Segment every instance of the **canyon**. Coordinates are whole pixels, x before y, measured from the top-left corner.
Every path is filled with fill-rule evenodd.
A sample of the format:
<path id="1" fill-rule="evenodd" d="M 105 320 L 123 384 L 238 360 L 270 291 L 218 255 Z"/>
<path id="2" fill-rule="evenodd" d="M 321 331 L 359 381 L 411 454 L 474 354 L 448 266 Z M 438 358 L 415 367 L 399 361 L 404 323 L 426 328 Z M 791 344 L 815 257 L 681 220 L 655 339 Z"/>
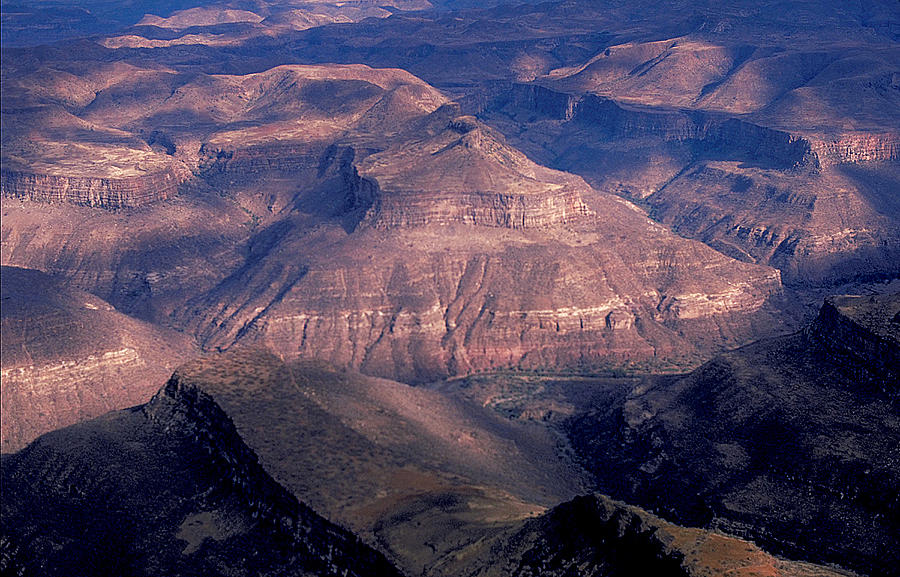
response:
<path id="1" fill-rule="evenodd" d="M 666 574 L 763 576 L 892 575 L 899 564 L 898 277 L 900 273 L 900 20 L 893 0 L 858 3 L 764 0 L 477 2 L 466 0 L 150 0 L 123 4 L 104 0 L 3 2 L 0 206 L 2 301 L 2 508 L 0 572 L 21 575 L 135 574 L 529 576 Z"/>
<path id="2" fill-rule="evenodd" d="M 286 357 L 317 358 L 382 376 L 420 382 L 462 373 L 506 367 L 587 369 L 623 363 L 655 367 L 690 366 L 724 343 L 737 344 L 754 335 L 754 327 L 777 326 L 774 304 L 781 296 L 780 273 L 770 268 L 741 263 L 665 231 L 624 200 L 596 191 L 578 177 L 539 166 L 506 143 L 502 135 L 459 111 L 435 90 L 406 72 L 355 66 L 282 66 L 247 76 L 211 75 L 200 81 L 147 69 L 139 77 L 164 85 L 174 96 L 161 101 L 153 91 L 124 107 L 100 93 L 81 116 L 117 118 L 109 130 L 158 131 L 153 142 L 163 142 L 194 173 L 177 199 L 148 204 L 123 218 L 115 205 L 99 206 L 111 213 L 84 213 L 96 231 L 122 223 L 151 239 L 135 249 L 97 248 L 90 239 L 32 229 L 29 221 L 61 218 L 72 232 L 72 215 L 8 190 L 3 236 L 5 262 L 51 271 L 103 296 L 125 312 L 189 332 L 206 348 L 223 350 L 242 342 L 264 344 Z M 167 228 L 162 216 L 177 211 L 185 223 L 216 209 L 210 232 Z M 217 102 L 204 111 L 205 137 L 176 123 L 198 102 Z M 126 287 L 110 286 L 144 263 L 151 265 Z M 218 248 L 204 251 L 215 263 L 194 247 L 196 237 Z M 106 91 L 125 90 L 131 76 L 113 76 L 121 81 Z M 338 107 L 323 97 L 337 91 L 345 95 Z M 189 294 L 183 288 L 191 268 L 196 278 Z M 150 247 L 161 240 L 169 247 L 162 253 Z M 116 117 L 103 111 L 116 105 Z"/>

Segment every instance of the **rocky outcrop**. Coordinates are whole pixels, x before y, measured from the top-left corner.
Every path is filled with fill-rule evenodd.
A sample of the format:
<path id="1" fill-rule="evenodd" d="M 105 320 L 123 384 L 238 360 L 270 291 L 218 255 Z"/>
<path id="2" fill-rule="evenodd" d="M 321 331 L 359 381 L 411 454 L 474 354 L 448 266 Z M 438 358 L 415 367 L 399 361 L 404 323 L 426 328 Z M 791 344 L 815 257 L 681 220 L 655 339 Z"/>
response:
<path id="1" fill-rule="evenodd" d="M 51 203 L 60 202 L 110 209 L 137 207 L 173 197 L 177 194 L 179 185 L 186 179 L 186 173 L 175 168 L 144 175 L 117 178 L 82 176 L 69 176 L 54 174 L 39 174 L 3 169 L 0 173 L 0 187 L 4 196 Z"/>
<path id="2" fill-rule="evenodd" d="M 460 224 L 518 229 L 548 228 L 556 225 L 565 224 L 590 214 L 578 191 L 570 188 L 549 192 L 543 195 L 520 195 L 513 193 L 444 193 L 440 191 L 398 192 L 375 196 L 379 199 L 373 208 L 374 216 L 372 224 L 376 227 L 385 229 L 414 226 Z"/>
<path id="3" fill-rule="evenodd" d="M 815 137 L 810 138 L 812 150 L 822 164 L 832 165 L 846 163 L 882 161 L 900 161 L 900 134 L 893 132 L 877 133 L 865 132 L 843 134 L 837 137 L 830 139 Z"/>
<path id="4" fill-rule="evenodd" d="M 637 511 L 601 496 L 581 496 L 559 505 L 540 517 L 527 522 L 512 536 L 495 546 L 490 555 L 492 561 L 478 574 L 490 577 L 523 577 L 537 575 L 552 577 L 575 575 L 586 577 L 644 575 L 669 575 L 675 577 L 688 577 L 692 574 L 683 566 L 684 553 L 665 542 L 671 538 Z"/>
<path id="5" fill-rule="evenodd" d="M 539 517 L 527 521 L 501 538 L 471 547 L 472 551 L 447 566 L 451 575 L 479 575 L 485 577 L 522 577 L 540 575 L 545 577 L 663 575 L 690 577 L 727 574 L 744 575 L 759 574 L 800 577 L 813 574 L 823 577 L 838 577 L 845 572 L 774 558 L 751 543 L 713 531 L 682 527 L 667 522 L 641 509 L 597 494 L 581 496 L 558 505 Z"/>
<path id="6" fill-rule="evenodd" d="M 280 174 L 289 174 L 307 171 L 315 171 L 319 169 L 322 157 L 327 148 L 327 144 L 298 141 L 286 143 L 269 143 L 245 147 L 216 145 L 207 143 L 202 145 L 199 151 L 199 172 L 202 177 L 214 183 L 219 183 L 223 178 L 231 181 L 238 179 L 248 180 L 253 178 L 262 172 L 270 172 Z"/>

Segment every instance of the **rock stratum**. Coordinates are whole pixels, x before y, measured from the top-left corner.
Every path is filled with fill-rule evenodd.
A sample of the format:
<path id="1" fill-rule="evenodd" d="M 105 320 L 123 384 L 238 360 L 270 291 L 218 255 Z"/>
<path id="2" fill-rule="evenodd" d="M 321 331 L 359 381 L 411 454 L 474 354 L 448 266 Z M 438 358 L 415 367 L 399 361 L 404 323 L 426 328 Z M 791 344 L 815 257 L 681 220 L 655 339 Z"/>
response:
<path id="1" fill-rule="evenodd" d="M 120 178 L 102 178 L 90 176 L 83 177 L 8 171 L 0 172 L 0 184 L 3 194 L 11 197 L 50 203 L 59 202 L 111 209 L 140 206 L 167 199 L 177 194 L 178 185 L 184 180 L 173 170 L 142 176 L 135 176 Z"/>
<path id="2" fill-rule="evenodd" d="M 146 402 L 167 378 L 167 374 L 190 355 L 193 348 L 189 338 L 126 316 L 102 300 L 88 293 L 67 288 L 47 275 L 38 271 L 3 266 L 2 271 L 2 362 L 2 453 L 16 452 L 43 433 L 95 417 L 112 410 L 133 406 Z"/>
<path id="3" fill-rule="evenodd" d="M 716 358 L 685 377 L 638 385 L 621 408 L 601 409 L 571 420 L 570 437 L 597 477 L 599 488 L 689 524 L 718 527 L 794 557 L 834 563 L 871 575 L 890 575 L 897 565 L 898 505 L 896 489 L 900 473 L 896 439 L 900 433 L 897 406 L 896 376 L 900 298 L 896 295 L 833 297 L 824 304 L 817 320 L 802 332 L 775 340 L 764 340 Z"/>

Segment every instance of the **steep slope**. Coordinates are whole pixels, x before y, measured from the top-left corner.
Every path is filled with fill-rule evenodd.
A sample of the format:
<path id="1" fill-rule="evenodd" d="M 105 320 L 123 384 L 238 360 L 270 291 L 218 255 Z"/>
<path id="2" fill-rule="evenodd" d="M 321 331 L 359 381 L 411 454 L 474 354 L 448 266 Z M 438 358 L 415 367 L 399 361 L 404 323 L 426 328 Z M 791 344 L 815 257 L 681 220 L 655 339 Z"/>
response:
<path id="1" fill-rule="evenodd" d="M 360 542 L 355 536 L 320 517 L 269 477 L 253 453 L 241 439 L 228 416 L 203 391 L 193 390 L 175 400 L 160 394 L 145 406 L 109 414 L 101 418 L 48 434 L 14 456 L 4 455 L 2 475 L 4 487 L 1 568 L 4 574 L 77 575 L 162 573 L 172 575 L 220 574 L 239 575 L 343 576 L 400 575 L 382 556 Z"/>
<path id="2" fill-rule="evenodd" d="M 870 297 L 837 297 L 826 302 L 816 322 L 803 332 L 776 340 L 765 340 L 720 356 L 684 378 L 662 380 L 636 388 L 623 407 L 601 408 L 569 422 L 569 437 L 597 477 L 599 488 L 684 522 L 717 527 L 751 538 L 771 549 L 807 559 L 832 562 L 873 575 L 892 575 L 898 563 L 898 507 L 900 418 L 897 411 L 898 319 L 900 300 L 896 294 Z"/>
<path id="3" fill-rule="evenodd" d="M 68 288 L 39 271 L 4 266 L 0 275 L 2 287 L 2 342 L 0 346 L 2 375 L 2 453 L 17 451 L 45 432 L 98 416 L 112 410 L 133 406 L 147 401 L 165 381 L 174 367 L 186 360 L 194 348 L 189 338 L 173 331 L 161 329 L 122 314 L 94 295 Z"/>

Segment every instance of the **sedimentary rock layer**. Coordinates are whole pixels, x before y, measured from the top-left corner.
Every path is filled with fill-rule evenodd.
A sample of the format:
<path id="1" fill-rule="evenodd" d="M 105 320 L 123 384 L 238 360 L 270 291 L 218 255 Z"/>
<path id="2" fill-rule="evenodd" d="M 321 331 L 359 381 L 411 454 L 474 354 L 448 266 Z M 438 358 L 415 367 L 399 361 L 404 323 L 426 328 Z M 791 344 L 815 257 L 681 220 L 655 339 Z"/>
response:
<path id="1" fill-rule="evenodd" d="M 179 184 L 185 179 L 184 175 L 173 169 L 147 175 L 118 178 L 83 176 L 67 176 L 56 174 L 38 174 L 4 169 L 0 174 L 0 187 L 4 196 L 51 203 L 62 202 L 111 209 L 140 206 L 173 197 L 177 194 Z"/>
<path id="2" fill-rule="evenodd" d="M 148 400 L 175 365 L 183 361 L 192 349 L 187 338 L 177 333 L 160 329 L 121 314 L 104 301 L 90 294 L 66 288 L 40 272 L 4 266 L 2 272 L 3 307 L 2 318 L 2 449 L 4 453 L 18 450 L 42 433 L 95 417 L 111 410 L 137 405 Z"/>

